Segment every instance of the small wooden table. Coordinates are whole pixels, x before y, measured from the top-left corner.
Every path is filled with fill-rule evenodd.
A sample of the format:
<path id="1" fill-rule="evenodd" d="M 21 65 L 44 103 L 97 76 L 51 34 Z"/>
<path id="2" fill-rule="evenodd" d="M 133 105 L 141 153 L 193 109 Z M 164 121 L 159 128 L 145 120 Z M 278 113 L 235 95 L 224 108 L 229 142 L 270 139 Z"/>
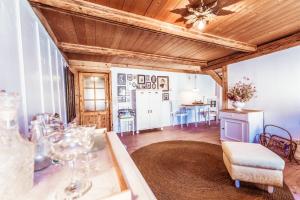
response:
<path id="1" fill-rule="evenodd" d="M 194 110 L 195 116 L 195 127 L 197 127 L 198 120 L 199 121 L 201 120 L 199 119 L 198 118 L 197 112 L 198 114 L 200 110 L 203 109 L 207 108 L 208 116 L 208 123 L 210 127 L 210 104 L 209 104 L 193 103 L 191 104 L 183 104 L 181 105 L 182 107 Z M 207 120 L 205 116 L 205 118 L 205 123 Z"/>

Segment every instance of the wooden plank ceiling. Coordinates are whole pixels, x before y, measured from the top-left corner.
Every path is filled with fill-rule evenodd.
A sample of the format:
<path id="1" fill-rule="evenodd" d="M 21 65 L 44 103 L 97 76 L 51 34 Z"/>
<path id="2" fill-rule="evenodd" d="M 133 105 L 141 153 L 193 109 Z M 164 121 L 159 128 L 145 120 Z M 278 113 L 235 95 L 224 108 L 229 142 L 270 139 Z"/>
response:
<path id="1" fill-rule="evenodd" d="M 292 35 L 298 34 L 300 30 L 300 0 L 219 0 L 220 7 L 232 14 L 217 17 L 214 21 L 210 22 L 202 32 L 193 28 L 188 30 L 180 19 L 180 15 L 171 11 L 186 6 L 191 0 L 75 0 L 29 0 L 35 8 L 43 22 L 49 32 L 53 32 L 58 44 L 69 59 L 76 60 L 95 61 L 118 64 L 163 67 L 195 71 L 200 71 L 200 66 L 204 69 L 214 69 L 222 67 L 223 61 L 227 61 L 237 55 L 249 54 L 254 55 L 261 46 Z M 299 42 L 299 36 L 295 35 L 293 39 Z M 135 52 L 144 57 L 132 56 Z M 74 48 L 74 44 L 81 45 L 79 49 Z M 162 25 L 157 24 L 159 19 Z M 104 14 L 107 9 L 109 14 Z M 211 0 L 205 0 L 208 4 Z"/>

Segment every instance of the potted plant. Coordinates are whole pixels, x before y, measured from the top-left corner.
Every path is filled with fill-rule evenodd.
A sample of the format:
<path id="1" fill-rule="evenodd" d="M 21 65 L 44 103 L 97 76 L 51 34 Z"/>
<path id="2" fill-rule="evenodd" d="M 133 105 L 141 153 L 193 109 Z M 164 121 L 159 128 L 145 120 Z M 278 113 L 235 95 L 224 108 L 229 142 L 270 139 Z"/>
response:
<path id="1" fill-rule="evenodd" d="M 245 102 L 247 102 L 251 100 L 254 96 L 256 92 L 256 87 L 251 83 L 249 78 L 245 77 L 243 78 L 244 82 L 240 81 L 230 88 L 227 94 L 228 99 L 232 101 L 232 105 L 237 111 L 241 111 L 245 104 Z"/>

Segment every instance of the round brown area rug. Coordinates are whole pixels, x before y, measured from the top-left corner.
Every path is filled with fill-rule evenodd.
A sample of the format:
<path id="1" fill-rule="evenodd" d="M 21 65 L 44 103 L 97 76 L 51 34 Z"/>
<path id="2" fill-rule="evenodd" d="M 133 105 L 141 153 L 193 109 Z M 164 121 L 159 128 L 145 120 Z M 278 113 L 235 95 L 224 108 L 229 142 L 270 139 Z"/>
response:
<path id="1" fill-rule="evenodd" d="M 158 200 L 218 200 L 222 199 L 243 200 L 266 199 L 275 200 L 289 200 L 294 198 L 285 183 L 283 188 L 275 188 L 274 194 L 269 194 L 265 191 L 258 189 L 252 184 L 241 182 L 241 189 L 234 188 L 234 183 L 231 179 L 223 163 L 221 146 L 207 143 L 188 141 L 169 141 L 149 145 L 138 150 L 132 153 L 132 157 L 145 179 L 154 193 Z"/>

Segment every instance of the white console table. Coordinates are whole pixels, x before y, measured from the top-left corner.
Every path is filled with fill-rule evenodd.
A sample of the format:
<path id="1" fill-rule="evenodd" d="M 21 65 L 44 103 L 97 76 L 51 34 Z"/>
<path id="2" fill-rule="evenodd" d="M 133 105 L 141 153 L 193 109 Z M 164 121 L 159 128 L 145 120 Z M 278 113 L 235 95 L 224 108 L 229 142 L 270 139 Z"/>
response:
<path id="1" fill-rule="evenodd" d="M 263 111 L 253 110 L 249 110 L 237 111 L 233 109 L 225 109 L 220 111 L 220 118 L 221 122 L 220 131 L 220 137 L 221 141 L 229 141 L 252 142 L 256 142 L 256 135 L 257 135 L 263 132 Z"/>

